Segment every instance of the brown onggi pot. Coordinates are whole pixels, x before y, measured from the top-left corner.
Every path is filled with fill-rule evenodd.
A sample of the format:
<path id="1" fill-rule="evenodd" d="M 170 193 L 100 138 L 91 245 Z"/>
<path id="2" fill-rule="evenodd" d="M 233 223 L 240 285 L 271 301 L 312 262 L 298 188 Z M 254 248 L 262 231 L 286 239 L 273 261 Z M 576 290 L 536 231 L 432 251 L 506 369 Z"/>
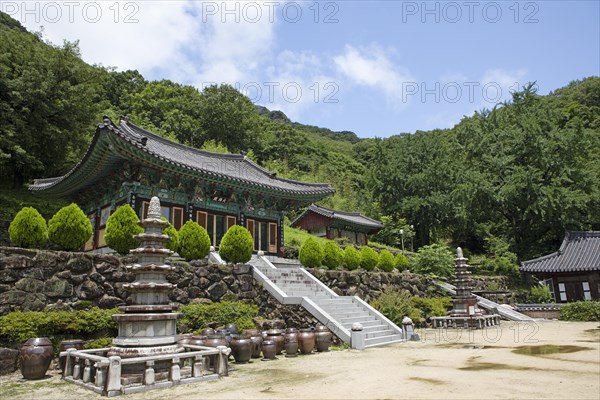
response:
<path id="1" fill-rule="evenodd" d="M 285 345 L 286 357 L 296 357 L 297 355 L 299 343 L 298 342 L 298 336 L 293 334 L 290 335 L 286 334 L 285 341 Z"/>
<path id="2" fill-rule="evenodd" d="M 210 328 L 205 328 L 205 329 L 201 331 L 201 335 L 204 336 L 214 335 L 216 333 L 214 329 Z"/>
<path id="3" fill-rule="evenodd" d="M 305 328 L 300 330 L 300 334 L 298 335 L 299 349 L 302 354 L 311 354 L 314 349 L 315 345 L 315 334 L 312 328 Z"/>
<path id="4" fill-rule="evenodd" d="M 316 350 L 319 352 L 325 352 L 329 351 L 329 349 L 332 343 L 332 334 L 330 330 L 326 326 L 322 325 L 318 325 L 315 329 L 315 334 Z"/>
<path id="5" fill-rule="evenodd" d="M 230 343 L 231 351 L 236 363 L 247 363 L 251 358 L 254 347 L 254 343 L 248 336 L 244 335 L 237 335 L 232 338 Z"/>
<path id="6" fill-rule="evenodd" d="M 60 344 L 59 350 L 59 354 L 71 348 L 73 348 L 79 350 L 83 349 L 84 345 L 84 341 L 79 339 L 72 339 L 74 340 L 69 340 L 61 341 Z M 66 360 L 66 356 L 59 356 L 59 366 L 61 371 L 64 371 Z"/>
<path id="7" fill-rule="evenodd" d="M 252 340 L 253 344 L 252 358 L 260 358 L 261 352 L 261 345 L 263 341 L 263 338 L 259 330 L 253 329 L 249 329 L 251 330 L 244 330 L 243 333 L 249 337 Z"/>
<path id="8" fill-rule="evenodd" d="M 203 335 L 195 335 L 190 337 L 188 344 L 192 345 L 201 346 L 207 346 L 206 342 L 207 338 L 207 336 Z"/>
<path id="9" fill-rule="evenodd" d="M 48 338 L 42 337 L 44 338 L 33 338 L 26 341 L 20 349 L 20 369 L 24 378 L 29 380 L 40 379 L 44 377 L 48 369 L 53 357 L 53 347 L 51 342 Z"/>
<path id="10" fill-rule="evenodd" d="M 285 338 L 282 334 L 282 331 L 278 329 L 272 329 L 268 331 L 267 332 L 267 340 L 271 340 L 275 342 L 276 346 L 276 354 L 280 355 L 283 351 L 285 342 Z"/>
<path id="11" fill-rule="evenodd" d="M 228 347 L 229 343 L 226 338 L 222 335 L 214 334 L 216 335 L 209 335 L 204 341 L 204 345 L 210 347 L 224 346 Z"/>
<path id="12" fill-rule="evenodd" d="M 263 356 L 262 360 L 266 361 L 269 360 L 275 360 L 276 358 L 276 345 L 274 341 L 270 340 L 264 340 L 261 345 L 261 349 L 263 354 Z"/>

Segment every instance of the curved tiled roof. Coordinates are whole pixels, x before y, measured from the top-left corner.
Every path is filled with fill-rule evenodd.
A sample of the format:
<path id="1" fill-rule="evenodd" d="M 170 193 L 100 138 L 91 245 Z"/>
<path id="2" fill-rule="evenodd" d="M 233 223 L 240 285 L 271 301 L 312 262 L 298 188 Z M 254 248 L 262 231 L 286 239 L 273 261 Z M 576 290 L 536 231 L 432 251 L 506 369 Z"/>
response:
<path id="1" fill-rule="evenodd" d="M 571 272 L 600 271 L 600 231 L 568 231 L 558 252 L 553 253 L 539 258 L 522 262 L 520 268 L 521 272 L 538 273 L 558 273 Z"/>
<path id="2" fill-rule="evenodd" d="M 45 190 L 68 180 L 69 176 L 75 173 L 86 161 L 98 140 L 99 135 L 104 134 L 110 135 L 112 140 L 125 141 L 129 150 L 144 152 L 163 163 L 167 163 L 184 170 L 196 171 L 199 176 L 204 176 L 216 178 L 226 181 L 233 185 L 242 185 L 279 192 L 283 195 L 287 193 L 302 196 L 315 196 L 322 197 L 333 194 L 335 191 L 329 183 L 308 183 L 278 177 L 273 173 L 259 166 L 243 155 L 215 153 L 197 149 L 176 143 L 141 128 L 123 119 L 117 127 L 109 121 L 99 126 L 93 141 L 85 157 L 67 174 L 58 178 L 36 179 L 30 190 Z M 109 146 L 110 152 L 114 153 L 119 151 Z M 127 158 L 120 154 L 119 158 Z"/>
<path id="3" fill-rule="evenodd" d="M 372 229 L 382 229 L 383 225 L 380 221 L 374 220 L 359 213 L 342 211 L 329 209 L 315 204 L 311 204 L 306 211 L 293 221 L 292 226 L 303 217 L 306 213 L 311 211 L 317 213 L 326 217 L 346 222 L 351 224 L 363 226 Z"/>

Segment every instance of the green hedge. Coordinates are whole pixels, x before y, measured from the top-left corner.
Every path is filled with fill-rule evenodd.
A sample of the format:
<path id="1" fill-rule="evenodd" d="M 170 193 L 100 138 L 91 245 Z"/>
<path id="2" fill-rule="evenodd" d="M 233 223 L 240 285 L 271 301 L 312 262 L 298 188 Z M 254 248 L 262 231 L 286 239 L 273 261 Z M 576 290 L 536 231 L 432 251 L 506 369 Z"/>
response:
<path id="1" fill-rule="evenodd" d="M 600 321 L 600 302 L 596 301 L 579 301 L 577 302 L 569 303 L 562 306 L 560 312 L 560 319 L 568 321 Z"/>
<path id="2" fill-rule="evenodd" d="M 329 269 L 337 269 L 342 262 L 343 258 L 343 251 L 339 247 L 334 241 L 327 241 L 323 248 L 324 257 L 323 258 L 323 264 Z"/>
<path id="3" fill-rule="evenodd" d="M 202 259 L 208 255 L 210 248 L 210 239 L 206 230 L 196 222 L 188 220 L 179 230 L 179 242 L 178 251 L 179 255 L 188 261 L 196 259 Z"/>
<path id="4" fill-rule="evenodd" d="M 80 250 L 86 242 L 91 238 L 93 233 L 91 223 L 87 216 L 83 212 L 75 203 L 73 203 L 62 208 L 52 217 L 48 223 L 48 232 L 49 240 L 64 250 Z"/>
<path id="5" fill-rule="evenodd" d="M 346 270 L 353 270 L 357 269 L 360 265 L 361 258 L 359 253 L 354 246 L 350 245 L 344 249 L 343 263 Z"/>
<path id="6" fill-rule="evenodd" d="M 323 259 L 324 255 L 323 250 L 319 243 L 313 238 L 307 238 L 300 249 L 299 254 L 299 260 L 305 267 L 310 268 L 317 268 L 321 266 Z"/>
<path id="7" fill-rule="evenodd" d="M 88 310 L 82 310 L 74 312 L 67 311 L 27 312 L 12 312 L 4 316 L 0 316 L 0 347 L 18 347 L 20 343 L 34 337 L 47 337 L 56 345 L 62 340 L 69 338 L 89 339 L 99 336 L 108 336 L 112 337 L 116 335 L 118 326 L 111 318 L 113 314 L 119 313 L 118 309 L 101 309 L 94 307 Z"/>
<path id="8" fill-rule="evenodd" d="M 368 271 L 372 271 L 378 263 L 379 259 L 379 256 L 377 252 L 368 246 L 363 246 L 360 252 L 360 266 L 364 269 Z"/>
<path id="9" fill-rule="evenodd" d="M 425 297 L 413 296 L 407 291 L 389 290 L 391 291 L 384 292 L 370 303 L 370 304 L 393 322 L 399 326 L 401 326 L 403 318 L 407 316 L 411 318 L 416 326 L 421 326 L 421 319 L 427 319 L 433 316 L 445 316 L 447 312 L 452 306 L 452 301 L 450 297 Z"/>
<path id="10" fill-rule="evenodd" d="M 394 257 L 391 252 L 387 251 L 389 250 L 384 250 L 386 249 L 382 250 L 379 256 L 379 260 L 377 266 L 380 270 L 387 272 L 390 272 L 394 270 L 395 266 L 395 262 Z"/>
<path id="11" fill-rule="evenodd" d="M 222 301 L 217 303 L 203 304 L 191 304 L 182 306 L 179 310 L 184 316 L 178 320 L 179 329 L 181 333 L 192 332 L 211 326 L 220 326 L 232 323 L 237 325 L 239 330 L 246 329 L 254 329 L 255 325 L 252 319 L 258 316 L 258 306 L 241 302 Z"/>
<path id="12" fill-rule="evenodd" d="M 124 204 L 117 209 L 108 219 L 106 225 L 105 241 L 108 246 L 122 255 L 127 255 L 133 249 L 137 248 L 140 242 L 132 236 L 140 234 L 145 230 L 138 225 L 139 219 L 137 215 L 129 204 Z"/>

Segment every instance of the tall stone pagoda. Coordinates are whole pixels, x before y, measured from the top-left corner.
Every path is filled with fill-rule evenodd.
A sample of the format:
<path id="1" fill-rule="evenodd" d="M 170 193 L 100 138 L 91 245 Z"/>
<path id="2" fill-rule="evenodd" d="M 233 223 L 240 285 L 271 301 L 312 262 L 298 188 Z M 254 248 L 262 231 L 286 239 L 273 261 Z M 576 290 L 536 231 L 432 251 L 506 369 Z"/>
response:
<path id="1" fill-rule="evenodd" d="M 168 293 L 177 286 L 166 281 L 166 275 L 176 268 L 166 264 L 164 260 L 174 252 L 164 248 L 164 243 L 170 239 L 168 235 L 163 235 L 162 231 L 169 223 L 161 219 L 161 207 L 158 197 L 153 197 L 150 201 L 147 218 L 137 223 L 144 228 L 145 232 L 135 236 L 141 243 L 137 249 L 131 250 L 131 253 L 138 256 L 138 263 L 125 267 L 136 275 L 134 282 L 122 286 L 132 294 L 132 304 L 118 308 L 125 314 L 117 314 L 112 317 L 119 325 L 118 335 L 113 341 L 114 346 L 107 355 L 124 358 L 179 353 L 184 351 L 183 347 L 177 344 L 176 321 L 182 314 L 173 312 L 179 307 L 169 303 Z"/>
<path id="2" fill-rule="evenodd" d="M 452 283 L 456 286 L 456 294 L 452 297 L 453 308 L 448 315 L 452 317 L 466 317 L 470 318 L 483 315 L 483 312 L 477 307 L 477 298 L 472 292 L 473 287 L 472 284 L 471 273 L 469 270 L 468 259 L 463 256 L 462 248 L 458 247 L 457 250 L 457 256 L 455 259 L 455 278 Z"/>

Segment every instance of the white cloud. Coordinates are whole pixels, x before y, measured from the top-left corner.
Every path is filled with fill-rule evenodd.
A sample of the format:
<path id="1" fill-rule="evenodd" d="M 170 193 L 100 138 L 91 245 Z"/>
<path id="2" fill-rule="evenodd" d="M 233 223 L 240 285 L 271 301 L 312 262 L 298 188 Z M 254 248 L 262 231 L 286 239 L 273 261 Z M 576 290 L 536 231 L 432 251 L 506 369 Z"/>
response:
<path id="1" fill-rule="evenodd" d="M 507 100 L 511 98 L 511 92 L 521 90 L 524 85 L 526 84 L 525 79 L 527 72 L 525 69 L 512 70 L 496 69 L 489 69 L 484 72 L 482 77 L 479 81 L 482 88 L 482 95 L 484 102 L 488 103 L 487 106 L 493 105 L 499 102 Z"/>
<path id="2" fill-rule="evenodd" d="M 414 83 L 415 80 L 407 69 L 396 65 L 390 60 L 386 54 L 390 52 L 383 49 L 377 45 L 357 48 L 350 45 L 346 45 L 344 52 L 334 58 L 334 63 L 338 71 L 356 85 L 365 86 L 377 89 L 383 92 L 388 100 L 397 106 L 407 101 L 406 97 L 403 93 L 407 84 Z"/>

